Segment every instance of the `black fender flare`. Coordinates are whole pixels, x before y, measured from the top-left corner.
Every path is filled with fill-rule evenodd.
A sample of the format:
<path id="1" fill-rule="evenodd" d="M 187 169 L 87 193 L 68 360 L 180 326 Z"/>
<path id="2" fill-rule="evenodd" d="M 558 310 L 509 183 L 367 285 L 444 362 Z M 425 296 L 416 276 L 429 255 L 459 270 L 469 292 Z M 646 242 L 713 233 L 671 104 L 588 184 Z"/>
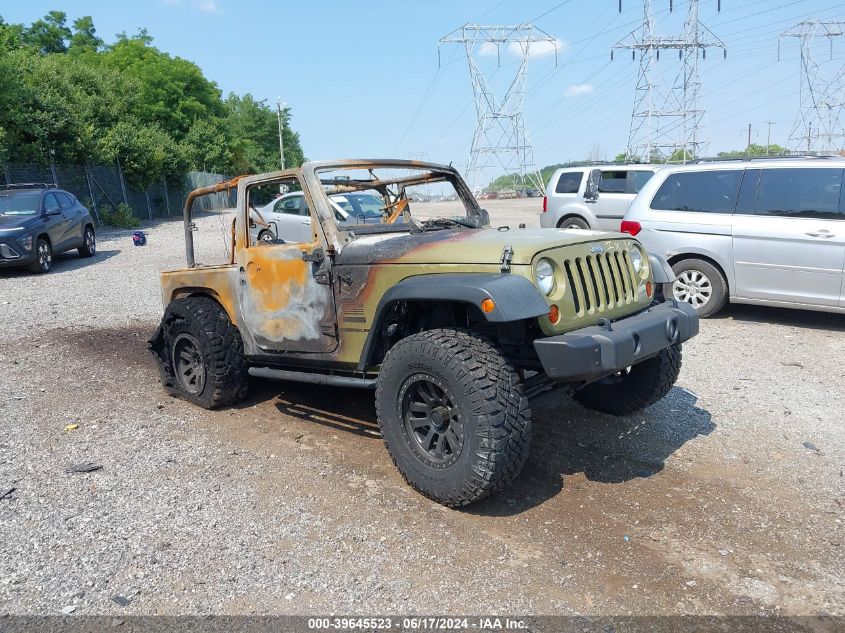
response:
<path id="1" fill-rule="evenodd" d="M 658 284 L 667 283 L 674 281 L 676 277 L 672 268 L 665 258 L 659 255 L 650 252 L 648 255 L 649 262 L 652 272 L 654 283 Z"/>
<path id="2" fill-rule="evenodd" d="M 549 314 L 549 306 L 535 285 L 528 279 L 522 276 L 504 273 L 443 273 L 420 275 L 406 278 L 395 285 L 384 294 L 378 304 L 360 359 L 358 370 L 364 371 L 371 357 L 375 339 L 382 326 L 382 320 L 389 306 L 398 301 L 408 300 L 454 302 L 474 305 L 479 308 L 484 299 L 490 299 L 495 303 L 492 311 L 482 313 L 488 322 L 513 322 Z"/>

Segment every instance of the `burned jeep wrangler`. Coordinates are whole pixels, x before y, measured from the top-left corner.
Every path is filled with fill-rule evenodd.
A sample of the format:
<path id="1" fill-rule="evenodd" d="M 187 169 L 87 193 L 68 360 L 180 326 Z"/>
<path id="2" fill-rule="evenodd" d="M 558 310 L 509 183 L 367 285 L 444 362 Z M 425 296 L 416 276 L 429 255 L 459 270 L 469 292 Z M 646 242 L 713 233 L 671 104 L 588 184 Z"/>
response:
<path id="1" fill-rule="evenodd" d="M 457 171 L 448 166 L 401 160 L 351 160 L 307 163 L 298 169 L 243 177 L 190 193 L 184 209 L 187 268 L 161 273 L 164 317 L 150 345 L 159 362 L 163 382 L 170 392 L 205 408 L 227 406 L 246 396 L 249 376 L 375 390 L 377 417 L 387 449 L 407 482 L 422 494 L 447 506 L 464 506 L 501 489 L 517 476 L 528 457 L 531 438 L 530 397 L 553 387 L 564 387 L 583 406 L 614 415 L 632 414 L 662 399 L 677 379 L 681 364 L 681 343 L 698 333 L 698 319 L 689 305 L 664 299 L 660 288 L 674 278 L 667 263 L 646 253 L 637 240 L 621 234 L 557 229 L 494 228 Z M 198 196 L 226 189 L 237 189 L 237 216 L 232 225 L 229 263 L 203 266 L 194 259 L 192 203 Z M 250 226 L 264 222 L 261 209 L 274 208 L 274 196 L 312 230 L 310 242 L 291 242 L 281 233 L 270 240 L 250 240 Z"/>

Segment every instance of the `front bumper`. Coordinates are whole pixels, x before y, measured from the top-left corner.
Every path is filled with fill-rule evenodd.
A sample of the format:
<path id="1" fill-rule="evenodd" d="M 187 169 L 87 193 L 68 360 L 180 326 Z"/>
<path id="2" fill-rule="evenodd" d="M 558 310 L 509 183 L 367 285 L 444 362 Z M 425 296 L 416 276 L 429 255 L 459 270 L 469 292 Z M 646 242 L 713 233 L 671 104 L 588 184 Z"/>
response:
<path id="1" fill-rule="evenodd" d="M 564 334 L 536 340 L 534 346 L 545 372 L 549 378 L 563 382 L 593 381 L 620 371 L 652 356 L 672 345 L 682 343 L 697 334 L 699 329 L 698 317 L 692 306 L 686 303 L 669 300 L 632 316 L 615 321 L 587 327 Z"/>
<path id="2" fill-rule="evenodd" d="M 10 268 L 24 266 L 28 265 L 37 259 L 34 249 L 27 251 L 16 241 L 9 239 L 0 239 L 0 268 Z"/>

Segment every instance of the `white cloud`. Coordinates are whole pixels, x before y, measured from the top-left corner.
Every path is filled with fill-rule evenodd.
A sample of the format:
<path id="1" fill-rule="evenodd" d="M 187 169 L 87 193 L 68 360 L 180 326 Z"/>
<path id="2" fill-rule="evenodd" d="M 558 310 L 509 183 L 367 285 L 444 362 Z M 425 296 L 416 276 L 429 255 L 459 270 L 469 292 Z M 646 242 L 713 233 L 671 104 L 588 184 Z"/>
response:
<path id="1" fill-rule="evenodd" d="M 203 12 L 216 13 L 222 12 L 219 6 L 215 0 L 200 0 L 195 3 L 196 8 Z"/>
<path id="2" fill-rule="evenodd" d="M 557 51 L 559 55 L 568 45 L 568 42 L 555 38 L 554 42 L 544 41 L 539 41 L 528 43 L 510 42 L 508 46 L 508 51 L 513 55 L 522 55 L 525 46 L 528 46 L 528 54 L 531 59 L 552 55 Z"/>
<path id="3" fill-rule="evenodd" d="M 485 56 L 497 56 L 497 45 L 491 42 L 484 42 L 479 48 L 479 54 Z"/>
<path id="4" fill-rule="evenodd" d="M 208 13 L 222 13 L 222 10 L 217 1 L 218 0 L 193 0 L 189 3 L 197 10 Z M 164 4 L 172 6 L 181 6 L 184 4 L 183 0 L 161 0 Z"/>
<path id="5" fill-rule="evenodd" d="M 583 84 L 573 84 L 568 87 L 565 92 L 565 96 L 570 97 L 578 96 L 588 94 L 594 91 L 594 85 L 587 83 Z"/>

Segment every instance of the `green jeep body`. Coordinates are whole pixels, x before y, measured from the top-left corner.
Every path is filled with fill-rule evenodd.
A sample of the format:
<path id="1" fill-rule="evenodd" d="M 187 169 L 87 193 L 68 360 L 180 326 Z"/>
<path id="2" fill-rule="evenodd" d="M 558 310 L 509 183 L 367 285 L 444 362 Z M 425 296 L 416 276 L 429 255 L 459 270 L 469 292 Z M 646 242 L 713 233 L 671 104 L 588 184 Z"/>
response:
<path id="1" fill-rule="evenodd" d="M 680 368 L 680 343 L 697 333 L 697 317 L 686 305 L 663 300 L 661 285 L 671 280 L 668 264 L 646 254 L 636 240 L 623 234 L 570 230 L 493 227 L 458 173 L 452 167 L 409 161 L 359 161 L 307 163 L 300 169 L 245 177 L 193 192 L 184 206 L 188 268 L 161 273 L 165 317 L 150 346 L 159 358 L 163 381 L 172 392 L 206 407 L 227 405 L 246 395 L 247 375 L 376 389 L 379 420 L 388 448 L 407 481 L 421 492 L 447 505 L 464 505 L 493 492 L 515 477 L 527 457 L 531 431 L 527 397 L 555 386 L 566 386 L 582 404 L 610 413 L 625 414 L 652 404 L 670 389 Z M 249 224 L 255 221 L 251 191 L 282 180 L 301 188 L 311 214 L 312 241 L 306 244 L 275 241 L 250 243 Z M 230 263 L 205 267 L 194 262 L 191 205 L 196 196 L 236 186 L 238 218 L 233 227 Z M 401 208 L 404 224 L 352 224 L 341 222 L 328 197 L 330 192 L 378 191 L 385 201 L 385 217 Z M 406 188 L 450 183 L 467 212 L 464 218 L 420 221 L 414 217 Z M 552 272 L 551 290 L 541 291 L 537 278 L 541 260 Z M 355 179 L 325 178 L 323 174 L 342 168 L 370 175 Z"/>

